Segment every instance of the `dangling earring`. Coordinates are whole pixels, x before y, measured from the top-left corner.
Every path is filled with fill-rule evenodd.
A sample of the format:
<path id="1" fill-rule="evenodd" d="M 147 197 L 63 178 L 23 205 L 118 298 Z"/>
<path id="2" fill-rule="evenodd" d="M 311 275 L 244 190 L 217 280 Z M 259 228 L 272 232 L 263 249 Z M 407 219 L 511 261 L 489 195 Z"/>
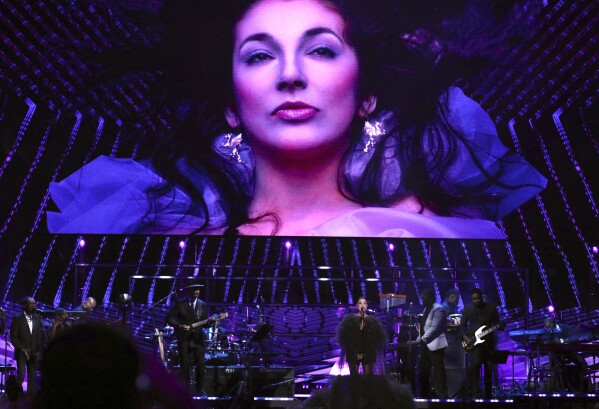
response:
<path id="1" fill-rule="evenodd" d="M 366 120 L 364 126 L 363 132 L 368 136 L 368 140 L 363 150 L 366 153 L 375 146 L 377 140 L 380 136 L 384 135 L 385 131 L 381 122 L 377 121 L 370 122 L 369 120 Z"/>
<path id="2" fill-rule="evenodd" d="M 228 133 L 224 135 L 225 140 L 221 146 L 231 149 L 230 153 L 230 157 L 236 160 L 241 164 L 241 159 L 238 148 L 241 143 L 243 142 L 242 133 L 236 134 Z"/>

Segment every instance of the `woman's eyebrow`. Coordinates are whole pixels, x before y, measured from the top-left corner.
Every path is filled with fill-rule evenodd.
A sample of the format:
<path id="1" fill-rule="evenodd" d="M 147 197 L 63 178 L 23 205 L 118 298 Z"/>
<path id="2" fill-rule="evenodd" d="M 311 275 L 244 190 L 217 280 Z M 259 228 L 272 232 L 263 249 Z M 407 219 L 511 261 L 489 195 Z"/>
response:
<path id="1" fill-rule="evenodd" d="M 303 40 L 320 35 L 321 34 L 330 34 L 337 38 L 341 43 L 344 43 L 344 41 L 336 32 L 329 28 L 325 27 L 316 27 L 311 29 L 310 29 L 305 32 L 302 37 Z"/>
<path id="2" fill-rule="evenodd" d="M 249 36 L 242 41 L 238 48 L 239 50 L 243 48 L 244 45 L 250 42 L 256 41 L 257 42 L 270 42 L 275 43 L 273 36 L 267 33 L 261 32 L 263 33 L 256 33 Z"/>
<path id="3" fill-rule="evenodd" d="M 321 34 L 330 34 L 337 38 L 339 42 L 344 43 L 344 41 L 336 32 L 329 28 L 325 27 L 315 27 L 306 31 L 302 36 L 302 41 L 305 41 L 310 38 L 315 37 Z M 256 33 L 249 36 L 244 39 L 239 46 L 238 49 L 242 49 L 244 45 L 250 42 L 256 41 L 257 42 L 267 42 L 271 43 L 276 44 L 276 41 L 272 35 L 265 32 L 259 32 L 261 33 Z"/>

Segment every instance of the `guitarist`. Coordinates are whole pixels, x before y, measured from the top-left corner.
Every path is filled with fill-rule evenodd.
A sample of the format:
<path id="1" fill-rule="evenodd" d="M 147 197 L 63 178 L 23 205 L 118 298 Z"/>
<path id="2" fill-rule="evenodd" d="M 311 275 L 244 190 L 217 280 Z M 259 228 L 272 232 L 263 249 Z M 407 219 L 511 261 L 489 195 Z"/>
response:
<path id="1" fill-rule="evenodd" d="M 193 360 L 196 364 L 196 391 L 203 394 L 204 363 L 205 345 L 204 335 L 202 329 L 209 327 L 215 322 L 213 318 L 208 318 L 206 303 L 200 299 L 199 300 L 201 284 L 195 284 L 185 287 L 186 296 L 173 304 L 167 316 L 166 322 L 175 329 L 175 334 L 177 341 L 177 345 L 180 362 L 181 373 L 191 390 L 190 367 Z M 196 328 L 192 328 L 192 324 L 206 319 L 206 323 Z"/>
<path id="2" fill-rule="evenodd" d="M 470 386 L 472 395 L 476 398 L 480 393 L 480 371 L 482 366 L 484 366 L 484 396 L 487 400 L 492 398 L 492 376 L 494 365 L 494 359 L 496 348 L 495 334 L 492 332 L 485 337 L 483 342 L 474 347 L 471 354 L 469 373 Z M 483 325 L 488 328 L 497 324 L 500 322 L 496 306 L 483 300 L 483 294 L 481 288 L 473 288 L 471 291 L 472 304 L 468 305 L 464 308 L 461 326 L 462 338 L 468 345 L 475 342 L 474 332 Z"/>

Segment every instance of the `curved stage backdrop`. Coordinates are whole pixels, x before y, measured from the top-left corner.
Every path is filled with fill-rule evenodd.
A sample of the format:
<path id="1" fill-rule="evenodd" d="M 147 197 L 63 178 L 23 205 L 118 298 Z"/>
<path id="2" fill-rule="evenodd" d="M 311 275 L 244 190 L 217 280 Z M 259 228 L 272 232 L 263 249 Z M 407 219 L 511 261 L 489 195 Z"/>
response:
<path id="1" fill-rule="evenodd" d="M 271 340 L 276 362 L 330 373 L 338 347 L 334 339 L 334 327 L 362 293 L 366 295 L 372 307 L 388 322 L 390 337 L 399 335 L 399 321 L 420 309 L 419 289 L 433 286 L 440 301 L 449 288 L 458 288 L 467 304 L 471 287 L 481 285 L 488 297 L 499 305 L 502 318 L 509 322 L 507 330 L 540 327 L 546 314 L 595 332 L 599 322 L 599 155 L 598 50 L 599 4 L 595 1 L 549 1 L 544 4 L 532 38 L 532 45 L 506 56 L 515 70 L 495 69 L 461 88 L 488 111 L 504 144 L 521 154 L 548 179 L 547 189 L 499 223 L 508 240 L 459 240 L 352 238 L 176 236 L 54 235 L 47 233 L 45 213 L 52 208 L 47 185 L 62 179 L 97 156 L 135 157 L 137 146 L 121 132 L 119 120 L 108 107 L 97 107 L 101 115 L 64 115 L 56 106 L 68 105 L 72 89 L 80 85 L 87 69 L 76 60 L 61 59 L 47 53 L 55 36 L 101 44 L 105 40 L 103 26 L 107 22 L 83 4 L 68 7 L 64 1 L 0 0 L 0 24 L 3 39 L 0 45 L 0 283 L 2 303 L 13 314 L 21 297 L 32 294 L 45 309 L 77 306 L 87 295 L 98 299 L 97 320 L 113 322 L 123 318 L 117 295 L 127 293 L 133 297 L 132 310 L 125 313 L 129 325 L 139 344 L 150 351 L 154 347 L 147 334 L 164 325 L 164 314 L 177 290 L 192 278 L 207 284 L 204 297 L 214 311 L 230 311 L 223 325 L 234 340 L 260 322 L 259 304 L 274 326 Z M 152 78 L 141 77 L 128 88 L 114 89 L 115 102 L 134 108 L 143 104 L 140 92 Z M 408 302 L 388 312 L 379 302 L 379 293 L 405 294 Z M 503 334 L 504 349 L 516 349 L 519 345 Z"/>

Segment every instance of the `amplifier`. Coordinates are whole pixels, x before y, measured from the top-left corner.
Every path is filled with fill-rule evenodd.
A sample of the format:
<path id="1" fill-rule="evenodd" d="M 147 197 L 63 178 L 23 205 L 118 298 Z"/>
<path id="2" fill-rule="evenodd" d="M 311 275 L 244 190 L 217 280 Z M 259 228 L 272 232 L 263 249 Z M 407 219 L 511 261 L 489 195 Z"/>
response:
<path id="1" fill-rule="evenodd" d="M 294 369 L 290 367 L 271 366 L 267 367 L 259 366 L 251 366 L 246 380 L 244 377 L 245 366 L 235 366 L 205 366 L 205 372 L 204 389 L 209 396 L 223 397 L 230 396 L 234 396 L 238 393 L 248 393 L 253 396 L 262 397 L 293 397 L 295 380 Z M 246 384 L 241 384 L 244 380 Z"/>

